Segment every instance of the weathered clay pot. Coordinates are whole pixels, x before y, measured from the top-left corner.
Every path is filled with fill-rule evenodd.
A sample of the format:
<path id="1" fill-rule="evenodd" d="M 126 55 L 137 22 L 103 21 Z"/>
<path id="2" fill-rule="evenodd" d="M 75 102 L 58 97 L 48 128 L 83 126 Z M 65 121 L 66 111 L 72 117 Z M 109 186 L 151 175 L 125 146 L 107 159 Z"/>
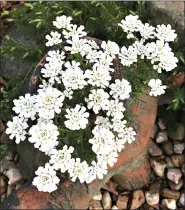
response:
<path id="1" fill-rule="evenodd" d="M 88 208 L 88 202 L 110 178 L 111 178 L 124 188 L 127 189 L 137 189 L 148 183 L 150 174 L 150 168 L 147 156 L 147 147 L 149 140 L 155 121 L 157 109 L 157 99 L 149 96 L 147 94 L 143 94 L 138 103 L 133 105 L 131 112 L 136 115 L 133 123 L 137 133 L 137 137 L 134 143 L 130 145 L 128 144 L 123 152 L 119 153 L 119 157 L 117 162 L 114 166 L 109 168 L 109 173 L 105 176 L 103 180 L 96 180 L 92 183 L 88 185 L 86 184 L 81 184 L 77 181 L 74 183 L 67 178 L 62 178 L 58 190 L 51 194 L 47 193 L 39 192 L 35 187 L 28 184 L 20 188 L 11 195 L 4 203 L 3 208 L 10 209 L 84 209 Z M 19 166 L 21 171 L 24 176 L 31 181 L 34 175 L 34 173 L 40 165 L 44 165 L 47 160 L 47 156 L 33 147 L 33 145 L 27 141 L 25 141 L 18 145 L 17 151 L 21 155 Z M 36 91 L 38 84 L 38 80 L 41 68 L 45 61 L 45 56 L 39 63 L 32 74 L 29 85 L 25 88 L 26 92 L 34 93 Z M 119 76 L 120 66 L 117 64 L 115 68 Z"/>

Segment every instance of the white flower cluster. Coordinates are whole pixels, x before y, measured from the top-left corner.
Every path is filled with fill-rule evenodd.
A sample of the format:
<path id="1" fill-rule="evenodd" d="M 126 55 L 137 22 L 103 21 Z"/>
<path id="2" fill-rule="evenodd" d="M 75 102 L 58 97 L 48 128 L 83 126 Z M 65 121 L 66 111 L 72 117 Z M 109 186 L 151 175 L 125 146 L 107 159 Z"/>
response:
<path id="1" fill-rule="evenodd" d="M 72 18 L 64 16 L 57 17 L 53 25 L 62 32 L 52 32 L 46 36 L 47 41 L 46 46 L 51 46 L 62 43 L 63 38 L 66 43 L 62 50 L 52 50 L 48 52 L 45 64 L 41 71 L 43 79 L 36 94 L 32 96 L 27 94 L 14 101 L 15 106 L 13 109 L 18 116 L 13 117 L 13 121 L 6 123 L 8 127 L 6 131 L 9 134 L 11 139 L 15 138 L 16 143 L 25 140 L 27 135 L 30 142 L 37 148 L 50 157 L 49 163 L 43 167 L 39 167 L 34 178 L 33 183 L 40 191 L 49 192 L 56 190 L 59 180 L 56 174 L 56 170 L 59 170 L 63 173 L 67 171 L 74 182 L 77 178 L 82 182 L 90 183 L 97 178 L 102 179 L 107 172 L 108 165 L 113 166 L 117 160 L 119 154 L 125 147 L 126 143 L 132 143 L 135 139 L 136 133 L 133 128 L 128 126 L 124 115 L 125 109 L 124 104 L 125 100 L 129 98 L 132 90 L 129 82 L 125 78 L 113 80 L 111 74 L 114 70 L 113 65 L 113 60 L 118 56 L 123 66 L 129 66 L 137 61 L 138 54 L 141 58 L 148 57 L 157 69 L 171 70 L 175 67 L 177 61 L 172 52 L 167 42 L 173 41 L 176 36 L 173 30 L 168 26 L 158 26 L 155 33 L 154 28 L 148 24 L 144 24 L 135 16 L 129 15 L 119 24 L 128 35 L 128 38 L 134 38 L 133 32 L 140 32 L 142 39 L 127 48 L 124 46 L 120 49 L 116 42 L 104 41 L 99 45 L 93 40 L 89 40 L 84 38 L 87 34 L 84 29 L 84 26 L 78 26 L 71 23 Z M 91 139 L 87 140 L 92 146 L 92 150 L 96 156 L 96 160 L 92 161 L 91 165 L 79 158 L 73 158 L 74 147 L 64 145 L 62 149 L 57 147 L 59 144 L 58 137 L 60 134 L 57 127 L 54 123 L 55 114 L 60 114 L 66 98 L 68 100 L 72 99 L 76 90 L 83 91 L 87 86 L 90 94 L 79 104 L 74 107 L 67 107 L 64 111 L 66 111 L 64 124 L 67 129 L 72 130 L 76 130 L 85 129 L 90 123 L 89 118 L 91 113 L 96 116 L 96 120 L 93 126 Z M 156 96 L 164 93 L 165 86 L 162 85 L 160 80 L 151 79 L 148 84 L 151 88 L 150 95 Z M 83 62 L 83 69 L 80 62 L 75 61 L 76 56 L 80 57 L 86 62 Z M 145 44 L 146 39 L 154 39 L 155 36 L 158 41 Z M 28 125 L 28 119 L 33 121 L 31 129 Z M 70 54 L 70 61 L 66 60 Z M 88 65 L 84 70 L 84 63 Z"/>

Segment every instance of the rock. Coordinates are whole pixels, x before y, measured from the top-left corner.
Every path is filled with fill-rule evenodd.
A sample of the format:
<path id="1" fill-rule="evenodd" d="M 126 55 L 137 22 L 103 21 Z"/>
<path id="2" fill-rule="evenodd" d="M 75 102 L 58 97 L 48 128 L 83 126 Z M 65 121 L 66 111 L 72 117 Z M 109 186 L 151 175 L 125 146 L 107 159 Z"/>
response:
<path id="1" fill-rule="evenodd" d="M 173 126 L 176 128 L 172 130 L 171 128 L 168 132 L 168 135 L 171 139 L 180 141 L 184 141 L 183 140 L 185 136 L 185 128 L 183 124 L 177 123 Z"/>
<path id="2" fill-rule="evenodd" d="M 154 170 L 155 174 L 160 177 L 164 177 L 165 170 L 166 166 L 166 163 L 163 161 L 155 161 L 155 160 L 151 162 L 151 166 Z"/>
<path id="3" fill-rule="evenodd" d="M 150 184 L 149 191 L 153 193 L 158 193 L 159 194 L 162 182 L 161 178 L 160 180 L 156 180 L 152 183 Z"/>
<path id="4" fill-rule="evenodd" d="M 5 126 L 2 120 L 0 120 L 0 134 L 5 130 Z"/>
<path id="5" fill-rule="evenodd" d="M 21 58 L 20 59 L 14 58 L 4 57 L 1 59 L 1 63 L 0 72 L 1 76 L 7 79 L 13 78 L 19 75 L 21 75 L 26 74 L 29 70 L 32 64 L 29 62 Z M 1 46 L 7 45 L 6 44 L 7 41 L 6 36 L 8 36 L 14 39 L 15 42 L 17 42 L 17 44 L 22 46 L 26 48 L 34 45 L 35 39 L 34 37 L 31 37 L 30 33 L 28 33 L 25 31 L 21 29 L 16 28 L 15 26 L 10 26 L 12 27 L 9 27 L 2 39 Z"/>
<path id="6" fill-rule="evenodd" d="M 11 142 L 10 138 L 9 140 L 9 135 L 5 133 L 2 133 L 1 137 L 0 135 L 0 143 L 3 144 L 7 144 Z"/>
<path id="7" fill-rule="evenodd" d="M 162 203 L 163 206 L 169 208 L 167 209 L 176 210 L 176 206 L 177 208 L 176 204 L 176 200 L 172 199 L 163 199 L 161 203 Z"/>
<path id="8" fill-rule="evenodd" d="M 181 168 L 182 171 L 185 175 L 185 164 L 183 164 Z"/>
<path id="9" fill-rule="evenodd" d="M 119 210 L 120 209 L 127 209 L 128 207 L 129 193 L 127 192 L 122 193 L 120 194 L 116 203 L 116 204 Z"/>
<path id="10" fill-rule="evenodd" d="M 157 134 L 156 138 L 156 142 L 160 144 L 164 142 L 168 141 L 168 139 L 167 132 L 165 131 L 161 131 Z"/>
<path id="11" fill-rule="evenodd" d="M 176 143 L 175 141 L 174 146 L 173 148 L 175 153 L 178 154 L 182 154 L 184 150 L 185 146 L 185 143 L 177 142 Z"/>
<path id="12" fill-rule="evenodd" d="M 181 177 L 178 183 L 179 184 L 176 184 L 173 182 L 169 180 L 168 183 L 169 187 L 173 190 L 174 190 L 178 191 L 182 188 L 183 184 L 184 183 L 182 178 Z"/>
<path id="13" fill-rule="evenodd" d="M 13 192 L 14 188 L 14 186 L 12 185 L 8 185 L 7 193 L 7 197 Z"/>
<path id="14" fill-rule="evenodd" d="M 117 210 L 118 208 L 116 205 L 112 206 L 111 210 L 112 209 L 113 210 Z"/>
<path id="15" fill-rule="evenodd" d="M 0 163 L 0 173 L 2 173 L 6 170 L 8 170 L 12 168 L 16 168 L 16 165 L 14 164 L 15 163 L 7 160 L 2 160 Z"/>
<path id="16" fill-rule="evenodd" d="M 162 130 L 166 130 L 167 128 L 167 127 L 163 120 L 160 118 L 157 123 L 158 123 L 159 128 Z"/>
<path id="17" fill-rule="evenodd" d="M 92 201 L 91 199 L 89 206 L 89 210 L 97 210 L 95 209 L 101 210 L 102 209 L 103 210 L 103 205 L 102 207 L 101 201 L 95 200 Z"/>
<path id="18" fill-rule="evenodd" d="M 141 207 L 143 207 L 142 210 L 152 210 L 159 209 L 154 207 L 153 207 L 149 205 L 146 203 Z"/>
<path id="19" fill-rule="evenodd" d="M 147 8 L 148 12 L 151 16 L 155 24 L 165 24 L 165 25 L 169 24 L 173 27 L 172 28 L 176 30 L 178 35 L 178 39 L 180 40 L 180 43 L 184 45 L 185 41 L 184 40 L 184 29 L 185 25 L 183 20 L 184 18 L 184 2 L 178 1 L 177 2 L 171 1 L 153 1 L 151 2 L 147 2 Z"/>
<path id="20" fill-rule="evenodd" d="M 155 139 L 156 136 L 158 131 L 158 126 L 155 124 L 154 126 L 150 137 L 152 138 L 150 139 Z"/>
<path id="21" fill-rule="evenodd" d="M 166 156 L 168 157 L 165 157 L 166 167 L 169 168 L 173 168 L 174 166 L 174 165 L 170 157 Z"/>
<path id="22" fill-rule="evenodd" d="M 8 177 L 9 179 L 9 180 L 8 184 L 11 185 L 16 183 L 21 180 L 23 179 L 21 178 L 23 178 L 18 169 L 19 168 L 13 168 L 9 169 L 9 170 L 4 172 L 4 175 Z"/>
<path id="23" fill-rule="evenodd" d="M 178 202 L 180 206 L 181 206 L 185 207 L 185 192 L 181 192 L 180 197 Z"/>
<path id="24" fill-rule="evenodd" d="M 157 205 L 159 202 L 159 193 L 155 193 L 148 191 L 146 191 L 145 194 L 145 198 L 147 203 L 151 206 Z"/>
<path id="25" fill-rule="evenodd" d="M 4 193 L 6 192 L 6 188 L 4 187 L 3 189 L 1 186 L 0 191 L 0 196 Z"/>
<path id="26" fill-rule="evenodd" d="M 176 167 L 181 167 L 184 163 L 185 162 L 185 158 L 183 154 L 181 155 L 173 155 L 172 154 L 171 159 L 173 163 Z"/>
<path id="27" fill-rule="evenodd" d="M 6 193 L 5 193 L 1 195 L 1 199 L 0 200 L 2 204 L 5 200 L 6 198 Z"/>
<path id="28" fill-rule="evenodd" d="M 112 205 L 112 200 L 109 192 L 105 191 L 103 194 L 102 201 L 104 210 L 105 209 L 110 209 Z"/>
<path id="29" fill-rule="evenodd" d="M 173 199 L 178 200 L 180 196 L 180 193 L 178 191 L 174 191 L 167 188 L 163 188 L 165 189 L 162 189 L 160 193 L 162 197 L 163 196 L 165 198 Z"/>
<path id="30" fill-rule="evenodd" d="M 96 200 L 102 200 L 102 193 L 100 191 L 100 193 L 92 197 L 94 198 L 91 199 Z"/>
<path id="31" fill-rule="evenodd" d="M 164 159 L 165 157 L 163 154 L 162 155 L 153 157 L 150 157 L 150 162 L 156 161 L 160 161 Z"/>
<path id="32" fill-rule="evenodd" d="M 172 155 L 174 153 L 173 150 L 173 146 L 171 141 L 167 141 L 169 142 L 165 142 L 161 144 L 161 147 L 165 154 L 170 155 Z"/>
<path id="33" fill-rule="evenodd" d="M 133 197 L 130 209 L 137 209 L 145 202 L 145 198 L 144 194 L 142 190 L 136 190 L 135 192 L 134 190 Z"/>
<path id="34" fill-rule="evenodd" d="M 180 169 L 174 168 L 169 168 L 167 172 L 167 178 L 176 184 L 178 184 L 179 181 L 182 176 L 182 173 Z"/>
<path id="35" fill-rule="evenodd" d="M 162 150 L 151 140 L 149 144 L 148 151 L 150 155 L 155 157 L 158 156 L 162 155 Z"/>
<path id="36" fill-rule="evenodd" d="M 3 176 L 1 176 L 0 179 L 0 188 L 5 188 L 6 186 L 7 185 L 5 180 Z"/>

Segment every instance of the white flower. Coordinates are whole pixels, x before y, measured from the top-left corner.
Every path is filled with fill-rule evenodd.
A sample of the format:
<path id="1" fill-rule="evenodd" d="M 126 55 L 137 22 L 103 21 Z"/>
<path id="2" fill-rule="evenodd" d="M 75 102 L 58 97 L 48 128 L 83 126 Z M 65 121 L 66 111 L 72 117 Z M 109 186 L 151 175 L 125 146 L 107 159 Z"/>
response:
<path id="1" fill-rule="evenodd" d="M 72 99 L 72 95 L 73 93 L 72 89 L 67 87 L 67 89 L 65 86 L 65 91 L 64 89 L 63 93 L 65 96 L 66 97 L 70 99 Z"/>
<path id="2" fill-rule="evenodd" d="M 65 145 L 62 150 L 55 150 L 51 156 L 50 155 L 50 159 L 49 163 L 53 165 L 53 167 L 55 170 L 59 170 L 60 169 L 62 173 L 64 173 L 71 168 L 71 163 L 72 165 L 71 158 L 71 154 L 73 153 L 74 149 L 71 145 L 68 149 L 67 145 Z"/>
<path id="3" fill-rule="evenodd" d="M 70 37 L 74 37 L 75 36 L 80 38 L 86 36 L 87 34 L 84 30 L 84 26 L 82 25 L 81 24 L 78 28 L 78 26 L 74 24 L 75 25 L 69 25 L 71 26 L 66 29 L 68 30 L 63 30 L 62 32 L 66 40 L 70 38 Z"/>
<path id="4" fill-rule="evenodd" d="M 15 138 L 15 142 L 18 144 L 21 142 L 19 141 L 24 141 L 26 138 L 27 131 L 26 133 L 25 129 L 28 128 L 28 124 L 27 124 L 25 119 L 17 117 L 16 115 L 14 118 L 13 116 L 13 121 L 8 121 L 7 124 L 6 134 L 12 134 L 10 135 L 10 139 L 11 139 Z"/>
<path id="5" fill-rule="evenodd" d="M 53 84 L 47 82 L 43 79 L 42 78 L 42 82 L 39 86 L 38 90 L 37 91 L 38 93 L 41 92 L 45 91 L 48 87 L 52 88 L 53 86 Z"/>
<path id="6" fill-rule="evenodd" d="M 118 118 L 114 118 L 111 120 L 112 122 L 111 128 L 115 131 L 119 133 L 123 132 L 123 131 L 126 126 L 127 121 L 126 120 L 122 120 Z"/>
<path id="7" fill-rule="evenodd" d="M 118 136 L 124 143 L 127 142 L 130 144 L 134 141 L 135 141 L 135 137 L 136 133 L 133 129 L 132 127 L 125 127 L 123 132 L 118 134 Z"/>
<path id="8" fill-rule="evenodd" d="M 121 138 L 116 138 L 115 145 L 115 149 L 116 147 L 117 152 L 121 152 L 125 147 L 124 143 L 125 145 L 125 140 Z"/>
<path id="9" fill-rule="evenodd" d="M 109 101 L 108 98 L 109 98 L 109 94 L 107 93 L 102 89 L 98 89 L 96 90 L 94 89 L 90 91 L 92 93 L 90 93 L 88 98 L 85 98 L 85 100 L 87 103 L 88 110 L 89 109 L 93 109 L 93 111 L 94 111 L 96 115 L 100 109 L 107 110 Z"/>
<path id="10" fill-rule="evenodd" d="M 97 44 L 96 41 L 92 40 L 87 40 L 87 42 L 91 47 L 93 49 L 98 50 L 100 48 Z"/>
<path id="11" fill-rule="evenodd" d="M 47 122 L 49 123 L 44 123 L 42 122 L 32 126 L 29 131 L 29 135 L 32 136 L 27 139 L 32 143 L 34 143 L 34 147 L 39 149 L 39 150 L 43 152 L 47 152 L 52 149 L 56 146 L 58 145 L 58 143 L 57 139 L 59 134 L 57 126 L 56 127 L 53 123 Z"/>
<path id="12" fill-rule="evenodd" d="M 108 86 L 109 86 L 109 82 L 111 79 L 111 77 L 109 71 L 106 69 L 97 67 L 95 64 L 93 67 L 93 70 L 86 70 L 85 73 L 86 78 L 88 78 L 88 83 L 92 85 L 92 86 L 96 86 L 99 87 L 104 88 Z"/>
<path id="13" fill-rule="evenodd" d="M 57 83 L 61 83 L 61 81 L 59 77 L 62 73 L 62 65 L 65 63 L 62 61 L 57 60 L 54 60 L 50 61 L 51 62 L 45 64 L 44 66 L 45 67 L 41 69 L 42 76 L 45 78 L 49 78 L 48 82 L 52 84 L 54 84 L 56 80 Z"/>
<path id="14" fill-rule="evenodd" d="M 133 48 L 136 49 L 137 53 L 137 55 L 141 56 L 141 60 L 142 58 L 143 60 L 146 53 L 146 47 L 143 42 L 144 41 L 135 41 L 133 44 Z"/>
<path id="15" fill-rule="evenodd" d="M 60 180 L 56 175 L 56 170 L 55 172 L 53 168 L 48 162 L 47 164 L 46 162 L 45 167 L 39 167 L 37 171 L 34 173 L 37 175 L 34 179 L 32 183 L 33 185 L 37 187 L 39 191 L 47 192 L 51 192 L 50 193 L 56 190 L 57 189 L 57 185 L 60 181 Z"/>
<path id="16" fill-rule="evenodd" d="M 100 50 L 97 54 L 97 55 L 94 66 L 98 66 L 96 67 L 106 69 L 109 71 L 114 72 L 114 68 L 112 68 L 109 66 L 113 66 L 113 58 L 101 51 Z"/>
<path id="17" fill-rule="evenodd" d="M 116 99 L 120 99 L 122 100 L 126 99 L 130 97 L 131 87 L 130 83 L 127 80 L 123 79 L 122 80 L 116 79 L 114 84 L 113 82 L 110 86 L 111 92 L 110 90 L 110 95 L 114 96 L 112 97 Z"/>
<path id="18" fill-rule="evenodd" d="M 62 80 L 65 87 L 66 88 L 75 90 L 76 89 L 82 89 L 88 83 L 85 81 L 85 77 L 86 78 L 84 73 L 79 66 L 80 66 L 80 63 L 75 61 L 73 61 L 70 63 L 69 61 L 65 63 L 66 70 L 62 72 Z"/>
<path id="19" fill-rule="evenodd" d="M 55 88 L 49 87 L 44 90 L 39 92 L 38 96 L 37 94 L 36 97 L 36 102 L 35 106 L 37 110 L 38 114 L 39 112 L 39 117 L 47 119 L 53 119 L 55 113 L 59 114 L 61 111 L 61 109 L 60 109 L 63 105 L 64 97 L 63 93 L 57 89 Z"/>
<path id="20" fill-rule="evenodd" d="M 86 112 L 86 108 L 83 106 L 81 106 L 77 104 L 75 108 L 67 109 L 66 108 L 67 115 L 64 116 L 68 119 L 68 120 L 64 122 L 65 126 L 71 130 L 76 130 L 85 129 L 88 123 L 88 120 L 89 114 L 90 113 Z"/>
<path id="21" fill-rule="evenodd" d="M 122 119 L 124 117 L 123 113 L 125 110 L 124 105 L 123 107 L 123 102 L 119 102 L 119 100 L 117 99 L 115 100 L 110 100 L 109 103 L 107 112 L 107 116 L 112 116 L 113 118 Z"/>
<path id="22" fill-rule="evenodd" d="M 125 19 L 126 20 L 121 20 L 121 23 L 118 24 L 123 30 L 125 32 L 128 34 L 127 38 L 134 38 L 133 33 L 134 32 L 140 31 L 139 30 L 142 25 L 142 22 L 139 20 L 137 19 L 139 18 L 136 14 L 135 16 L 130 14 L 131 15 L 126 16 Z"/>
<path id="23" fill-rule="evenodd" d="M 99 56 L 98 54 L 100 53 L 96 50 L 88 49 L 85 51 L 86 57 L 86 59 L 90 61 L 88 62 L 94 63 L 92 62 L 96 62 L 96 61 Z"/>
<path id="24" fill-rule="evenodd" d="M 104 154 L 110 152 L 111 152 L 114 147 L 115 140 L 115 136 L 114 135 L 110 130 L 103 127 L 98 127 L 98 129 L 95 127 L 92 132 L 94 136 L 92 139 L 89 139 L 89 143 L 92 144 L 92 149 L 94 153 L 99 154 Z"/>
<path id="25" fill-rule="evenodd" d="M 152 38 L 150 39 L 154 38 L 154 32 L 155 28 L 152 26 L 151 26 L 147 23 L 144 24 L 143 23 L 139 29 L 139 31 L 143 39 L 146 40 L 150 38 Z"/>
<path id="26" fill-rule="evenodd" d="M 51 46 L 56 45 L 62 42 L 61 36 L 62 35 L 57 32 L 58 31 L 53 32 L 53 31 L 49 34 L 51 35 L 46 35 L 46 38 L 48 41 L 46 44 L 47 47 Z"/>
<path id="27" fill-rule="evenodd" d="M 165 89 L 168 88 L 164 85 L 162 85 L 162 81 L 159 79 L 151 79 L 148 84 L 149 87 L 150 85 L 151 89 L 151 90 L 149 94 L 151 96 L 155 96 L 155 97 L 157 96 L 165 93 Z"/>
<path id="28" fill-rule="evenodd" d="M 71 45 L 70 46 L 66 46 L 64 47 L 66 51 L 70 51 L 71 55 L 72 54 L 80 53 L 83 57 L 87 52 L 87 49 L 89 49 L 89 45 L 87 44 L 87 40 L 85 39 L 79 39 L 79 37 L 77 36 L 73 36 L 71 40 L 67 40 L 67 43 Z"/>
<path id="29" fill-rule="evenodd" d="M 119 46 L 114 42 L 108 41 L 107 44 L 104 40 L 101 45 L 101 48 L 105 51 L 103 52 L 113 58 L 115 58 L 115 55 L 118 54 L 119 54 Z"/>
<path id="30" fill-rule="evenodd" d="M 65 54 L 62 50 L 61 52 L 58 50 L 52 50 L 47 53 L 46 61 L 50 62 L 51 61 L 56 61 L 56 60 L 60 61 L 64 61 L 65 57 Z"/>
<path id="31" fill-rule="evenodd" d="M 102 163 L 103 162 L 97 161 L 99 162 L 92 161 L 91 166 L 89 167 L 90 169 L 86 179 L 87 184 L 88 183 L 90 183 L 97 178 L 99 179 L 103 179 L 104 178 L 102 177 L 108 173 L 107 169 L 107 165 Z"/>
<path id="32" fill-rule="evenodd" d="M 106 153 L 97 155 L 97 159 L 101 162 L 103 162 L 104 164 L 108 163 L 107 164 L 112 167 L 117 161 L 118 155 L 117 151 L 112 150 L 111 152 Z M 114 149 L 116 149 L 115 146 L 114 144 Z"/>
<path id="33" fill-rule="evenodd" d="M 72 23 L 71 25 L 71 23 L 72 17 L 68 17 L 64 15 L 60 16 L 58 16 L 56 17 L 56 21 L 53 21 L 53 24 L 56 28 L 61 29 L 66 29 L 71 28 Z"/>
<path id="34" fill-rule="evenodd" d="M 20 95 L 19 99 L 16 99 L 12 102 L 14 102 L 14 106 L 13 109 L 16 113 L 17 115 L 18 113 L 20 117 L 28 118 L 32 118 L 30 119 L 33 120 L 35 119 L 36 111 L 34 104 L 35 104 L 35 96 L 31 96 L 28 92 L 26 95 L 25 93 L 25 97 L 21 96 Z"/>
<path id="35" fill-rule="evenodd" d="M 73 159 L 73 165 L 68 171 L 70 175 L 72 181 L 75 182 L 77 178 L 80 180 L 80 183 L 86 182 L 85 181 L 88 175 L 89 171 L 89 167 L 86 161 L 81 162 L 80 158 L 75 158 L 77 159 Z"/>
<path id="36" fill-rule="evenodd" d="M 109 129 L 111 125 L 108 117 L 97 116 L 95 123 L 97 126 L 93 129 L 97 128 L 98 129 L 101 127 L 105 127 L 103 128 Z"/>
<path id="37" fill-rule="evenodd" d="M 132 47 L 134 46 L 129 46 L 128 49 L 124 46 L 121 49 L 121 53 L 119 55 L 119 59 L 120 59 L 123 66 L 129 66 L 135 62 L 137 62 L 137 57 L 138 51 L 137 53 L 137 48 Z"/>
<path id="38" fill-rule="evenodd" d="M 177 34 L 175 34 L 175 30 L 172 30 L 171 26 L 169 23 L 166 27 L 163 23 L 162 25 L 157 25 L 156 31 L 158 32 L 154 35 L 160 40 L 162 40 L 167 42 L 174 41 L 177 36 Z"/>

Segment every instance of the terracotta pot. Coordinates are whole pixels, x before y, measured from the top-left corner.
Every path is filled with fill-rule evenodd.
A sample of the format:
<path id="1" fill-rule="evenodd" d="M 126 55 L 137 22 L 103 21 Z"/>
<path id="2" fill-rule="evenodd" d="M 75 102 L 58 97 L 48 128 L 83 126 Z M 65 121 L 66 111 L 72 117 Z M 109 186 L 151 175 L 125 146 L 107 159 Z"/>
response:
<path id="1" fill-rule="evenodd" d="M 137 133 L 137 137 L 134 143 L 126 145 L 125 150 L 119 154 L 118 162 L 114 166 L 110 168 L 108 173 L 103 180 L 96 180 L 90 184 L 80 184 L 77 180 L 74 184 L 68 178 L 61 179 L 59 189 L 51 194 L 40 192 L 34 187 L 30 185 L 24 186 L 15 191 L 4 203 L 3 208 L 12 209 L 57 209 L 87 209 L 89 201 L 104 184 L 111 178 L 124 188 L 127 189 L 137 189 L 148 183 L 150 174 L 150 168 L 147 156 L 147 147 L 149 140 L 155 121 L 157 109 L 157 99 L 149 96 L 147 94 L 143 94 L 138 103 L 133 106 L 131 112 L 136 115 L 133 123 Z M 35 171 L 40 165 L 44 165 L 48 158 L 41 152 L 34 148 L 32 144 L 27 141 L 25 141 L 18 145 L 17 150 L 21 157 L 20 158 L 19 166 L 22 173 L 27 179 L 32 180 Z M 38 80 L 41 68 L 45 61 L 45 56 L 38 64 L 31 77 L 30 82 L 25 89 L 25 92 L 35 93 L 38 85 Z M 117 63 L 115 66 L 116 71 L 120 72 L 120 67 Z"/>

